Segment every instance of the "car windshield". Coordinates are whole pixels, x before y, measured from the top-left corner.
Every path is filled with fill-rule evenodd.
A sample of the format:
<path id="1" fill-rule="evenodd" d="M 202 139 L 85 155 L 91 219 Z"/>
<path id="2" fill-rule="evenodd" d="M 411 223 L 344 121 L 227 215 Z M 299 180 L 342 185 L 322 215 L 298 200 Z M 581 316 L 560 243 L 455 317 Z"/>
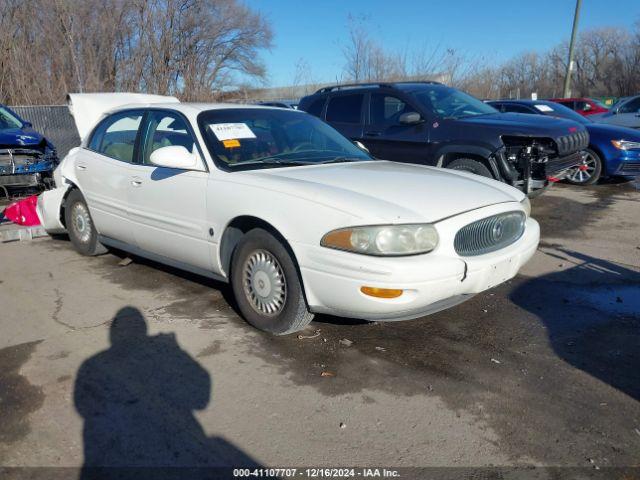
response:
<path id="1" fill-rule="evenodd" d="M 592 123 L 592 121 L 563 105 L 551 102 L 547 102 L 541 103 L 534 104 L 534 107 L 544 114 L 561 118 L 567 119 L 584 124 Z"/>
<path id="2" fill-rule="evenodd" d="M 204 111 L 198 117 L 198 123 L 210 153 L 218 165 L 231 169 L 271 168 L 281 166 L 292 166 L 372 160 L 371 156 L 356 146 L 331 127 L 312 115 L 292 110 L 261 108 L 232 108 Z"/>
<path id="3" fill-rule="evenodd" d="M 20 129 L 23 125 L 19 118 L 18 118 L 8 110 L 4 107 L 0 107 L 0 130 L 16 129 Z"/>
<path id="4" fill-rule="evenodd" d="M 456 89 L 443 86 L 434 85 L 427 88 L 417 90 L 411 93 L 416 100 L 428 110 L 443 118 L 451 118 L 455 119 L 480 115 L 495 114 L 499 112 L 491 106 L 474 97 Z"/>

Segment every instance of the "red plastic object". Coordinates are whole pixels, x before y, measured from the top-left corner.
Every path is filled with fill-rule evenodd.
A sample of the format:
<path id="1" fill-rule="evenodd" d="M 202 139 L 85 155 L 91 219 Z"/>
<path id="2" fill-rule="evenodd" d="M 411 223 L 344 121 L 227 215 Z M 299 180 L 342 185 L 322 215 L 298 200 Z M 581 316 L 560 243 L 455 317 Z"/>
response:
<path id="1" fill-rule="evenodd" d="M 16 224 L 26 226 L 36 226 L 41 224 L 36 212 L 37 195 L 34 195 L 13 203 L 6 207 L 4 211 L 4 216 Z"/>

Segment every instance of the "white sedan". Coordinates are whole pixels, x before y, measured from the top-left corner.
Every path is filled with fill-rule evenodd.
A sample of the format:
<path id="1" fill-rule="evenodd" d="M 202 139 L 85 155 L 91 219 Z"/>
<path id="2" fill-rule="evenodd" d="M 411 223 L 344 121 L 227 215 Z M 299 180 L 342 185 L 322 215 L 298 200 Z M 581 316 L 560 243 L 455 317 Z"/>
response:
<path id="1" fill-rule="evenodd" d="M 317 313 L 381 321 L 412 319 L 450 307 L 515 276 L 521 266 L 535 253 L 539 239 L 539 225 L 530 215 L 529 201 L 520 191 L 502 183 L 463 172 L 376 160 L 317 118 L 296 110 L 243 105 L 189 104 L 144 97 L 145 102 L 101 110 L 96 102 L 73 106 L 83 144 L 70 152 L 56 172 L 57 188 L 41 195 L 37 209 L 44 227 L 52 233 L 67 231 L 74 246 L 83 255 L 97 255 L 110 246 L 231 284 L 239 309 L 246 320 L 255 327 L 278 335 L 303 329 Z M 77 121 L 89 115 L 97 121 Z"/>

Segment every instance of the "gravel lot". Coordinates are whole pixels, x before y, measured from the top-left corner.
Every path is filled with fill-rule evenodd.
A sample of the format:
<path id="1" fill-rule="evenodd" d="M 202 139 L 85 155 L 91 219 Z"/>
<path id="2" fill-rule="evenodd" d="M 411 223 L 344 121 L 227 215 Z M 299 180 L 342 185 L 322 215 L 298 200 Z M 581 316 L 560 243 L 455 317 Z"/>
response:
<path id="1" fill-rule="evenodd" d="M 258 464 L 276 466 L 538 466 L 602 468 L 640 464 L 640 186 L 633 182 L 578 189 L 560 184 L 533 202 L 533 215 L 541 222 L 543 239 L 534 258 L 515 279 L 456 308 L 417 320 L 398 323 L 365 323 L 320 316 L 301 336 L 271 337 L 249 328 L 233 311 L 227 286 L 137 258 L 127 266 L 120 251 L 94 258 L 79 257 L 64 238 L 0 244 L 0 466 L 81 466 L 85 458 L 111 465 Z"/>

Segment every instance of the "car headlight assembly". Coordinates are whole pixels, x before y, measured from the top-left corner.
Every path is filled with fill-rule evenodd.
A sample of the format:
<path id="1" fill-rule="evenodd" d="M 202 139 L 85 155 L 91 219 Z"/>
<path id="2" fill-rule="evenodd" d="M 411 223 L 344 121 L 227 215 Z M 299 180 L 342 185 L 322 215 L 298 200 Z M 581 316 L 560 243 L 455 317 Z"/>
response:
<path id="1" fill-rule="evenodd" d="M 375 256 L 406 256 L 427 253 L 435 249 L 439 239 L 438 234 L 434 226 L 430 224 L 406 224 L 402 225 L 363 226 L 344 228 L 331 231 L 322 238 L 321 245 L 328 248 Z"/>
<path id="2" fill-rule="evenodd" d="M 525 212 L 527 218 L 530 216 L 531 212 L 531 204 L 529 198 L 525 196 L 525 198 L 520 202 Z"/>
<path id="3" fill-rule="evenodd" d="M 615 148 L 622 150 L 640 150 L 640 142 L 629 141 L 625 140 L 612 140 L 611 142 Z"/>

